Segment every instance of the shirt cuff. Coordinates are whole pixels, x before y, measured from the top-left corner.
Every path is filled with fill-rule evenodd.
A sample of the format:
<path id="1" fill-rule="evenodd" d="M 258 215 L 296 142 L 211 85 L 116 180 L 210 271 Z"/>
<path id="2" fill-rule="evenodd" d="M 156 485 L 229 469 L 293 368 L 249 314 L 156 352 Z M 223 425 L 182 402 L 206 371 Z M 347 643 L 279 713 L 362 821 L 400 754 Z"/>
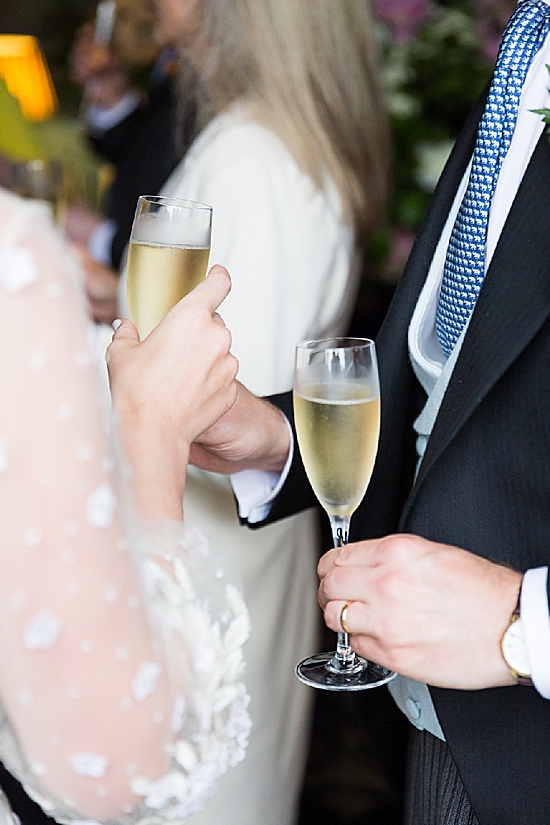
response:
<path id="1" fill-rule="evenodd" d="M 90 106 L 86 112 L 86 120 L 88 125 L 92 132 L 100 134 L 113 128 L 121 122 L 133 112 L 138 106 L 140 102 L 140 95 L 134 91 L 130 91 L 116 104 L 108 109 L 94 104 Z"/>
<path id="2" fill-rule="evenodd" d="M 289 454 L 285 466 L 280 474 L 272 471 L 256 470 L 243 470 L 230 476 L 231 483 L 238 505 L 239 516 L 252 524 L 263 521 L 269 514 L 273 501 L 282 487 L 288 475 L 292 462 L 294 450 L 294 438 L 292 430 L 287 418 L 283 415 L 290 434 L 290 445 Z"/>
<path id="3" fill-rule="evenodd" d="M 548 567 L 542 567 L 527 570 L 523 577 L 520 598 L 520 615 L 522 620 L 524 635 L 531 671 L 531 678 L 536 689 L 544 698 L 550 699 L 550 619 L 547 587 Z"/>
<path id="4" fill-rule="evenodd" d="M 92 232 L 89 238 L 88 245 L 88 251 L 91 257 L 98 263 L 112 267 L 112 256 L 111 251 L 113 239 L 117 231 L 117 223 L 112 220 L 105 220 L 98 224 Z"/>

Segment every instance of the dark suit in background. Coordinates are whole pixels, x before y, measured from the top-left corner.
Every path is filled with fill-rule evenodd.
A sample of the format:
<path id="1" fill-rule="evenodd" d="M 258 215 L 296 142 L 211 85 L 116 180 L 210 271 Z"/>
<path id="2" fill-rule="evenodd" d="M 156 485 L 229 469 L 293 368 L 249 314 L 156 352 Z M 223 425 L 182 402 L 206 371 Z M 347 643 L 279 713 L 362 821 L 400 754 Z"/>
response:
<path id="1" fill-rule="evenodd" d="M 189 119 L 182 127 L 181 141 L 177 135 L 176 122 L 177 118 L 176 79 L 171 75 L 165 75 L 151 82 L 147 99 L 118 124 L 106 131 L 89 134 L 90 143 L 98 155 L 114 165 L 115 176 L 109 189 L 105 211 L 108 218 L 116 222 L 117 228 L 111 247 L 112 266 L 119 269 L 124 250 L 128 242 L 139 195 L 154 195 L 158 193 L 177 164 L 191 141 L 194 127 L 193 118 Z"/>

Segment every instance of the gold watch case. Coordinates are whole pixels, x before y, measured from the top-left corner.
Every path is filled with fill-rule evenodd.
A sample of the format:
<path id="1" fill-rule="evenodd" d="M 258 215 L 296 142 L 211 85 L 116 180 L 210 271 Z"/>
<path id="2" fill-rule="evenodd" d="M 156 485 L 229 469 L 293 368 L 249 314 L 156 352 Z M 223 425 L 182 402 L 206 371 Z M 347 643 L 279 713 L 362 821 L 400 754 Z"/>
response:
<path id="1" fill-rule="evenodd" d="M 505 632 L 501 644 L 502 654 L 515 680 L 521 683 L 525 683 L 532 684 L 530 677 L 530 664 L 526 647 L 523 629 L 523 625 L 518 611 L 516 610 L 512 615 L 509 626 Z"/>

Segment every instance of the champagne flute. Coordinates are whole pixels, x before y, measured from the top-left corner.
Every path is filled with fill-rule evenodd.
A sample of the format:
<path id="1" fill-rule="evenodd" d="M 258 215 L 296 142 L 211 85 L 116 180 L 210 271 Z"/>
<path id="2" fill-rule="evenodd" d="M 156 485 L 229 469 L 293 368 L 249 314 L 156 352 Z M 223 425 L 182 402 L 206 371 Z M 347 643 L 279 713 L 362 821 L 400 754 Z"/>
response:
<path id="1" fill-rule="evenodd" d="M 66 209 L 63 170 L 61 163 L 55 159 L 44 160 L 39 158 L 27 162 L 15 163 L 13 170 L 13 190 L 23 197 L 47 202 L 51 207 L 53 215 L 58 226 L 63 227 L 65 219 L 65 213 Z"/>
<path id="2" fill-rule="evenodd" d="M 212 217 L 212 207 L 191 201 L 160 196 L 140 196 L 133 223 L 126 269 L 128 304 L 131 318 L 143 340 L 175 304 L 203 280 L 206 275 L 210 249 Z"/>
<path id="3" fill-rule="evenodd" d="M 300 342 L 297 346 L 294 382 L 294 405 L 297 439 L 307 476 L 318 499 L 329 516 L 335 547 L 347 543 L 351 516 L 362 500 L 371 477 L 377 450 L 380 425 L 380 396 L 375 346 L 372 340 L 355 338 L 330 338 Z M 350 646 L 348 633 L 338 633 L 336 651 L 316 655 L 302 661 L 296 668 L 296 676 L 309 686 L 329 690 L 359 690 L 380 686 L 390 681 L 396 674 L 386 668 L 357 656 Z"/>

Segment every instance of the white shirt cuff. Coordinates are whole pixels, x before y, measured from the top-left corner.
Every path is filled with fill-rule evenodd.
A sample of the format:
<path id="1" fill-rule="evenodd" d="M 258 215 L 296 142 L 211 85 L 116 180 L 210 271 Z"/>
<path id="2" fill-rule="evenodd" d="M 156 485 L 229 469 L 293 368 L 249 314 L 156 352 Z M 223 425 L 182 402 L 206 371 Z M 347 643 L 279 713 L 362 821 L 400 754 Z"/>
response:
<path id="1" fill-rule="evenodd" d="M 293 458 L 294 448 L 294 439 L 291 426 L 283 413 L 290 435 L 290 445 L 289 454 L 285 466 L 280 474 L 272 471 L 254 470 L 244 470 L 229 476 L 238 505 L 239 516 L 252 524 L 262 521 L 269 515 L 272 503 L 283 485 L 288 475 Z"/>
<path id="2" fill-rule="evenodd" d="M 86 113 L 86 120 L 90 128 L 95 131 L 104 132 L 112 128 L 117 125 L 136 109 L 140 102 L 140 95 L 134 91 L 130 91 L 116 104 L 108 109 L 94 104 L 89 107 Z"/>
<path id="3" fill-rule="evenodd" d="M 520 613 L 524 631 L 524 635 L 531 671 L 531 678 L 536 689 L 545 699 L 550 699 L 550 619 L 547 587 L 548 567 L 541 567 L 528 570 L 523 576 L 520 599 Z"/>
<path id="4" fill-rule="evenodd" d="M 117 230 L 117 223 L 112 220 L 105 220 L 98 224 L 92 232 L 89 238 L 88 245 L 88 251 L 90 255 L 94 260 L 103 265 L 112 266 L 112 259 L 111 252 L 112 242 Z"/>

